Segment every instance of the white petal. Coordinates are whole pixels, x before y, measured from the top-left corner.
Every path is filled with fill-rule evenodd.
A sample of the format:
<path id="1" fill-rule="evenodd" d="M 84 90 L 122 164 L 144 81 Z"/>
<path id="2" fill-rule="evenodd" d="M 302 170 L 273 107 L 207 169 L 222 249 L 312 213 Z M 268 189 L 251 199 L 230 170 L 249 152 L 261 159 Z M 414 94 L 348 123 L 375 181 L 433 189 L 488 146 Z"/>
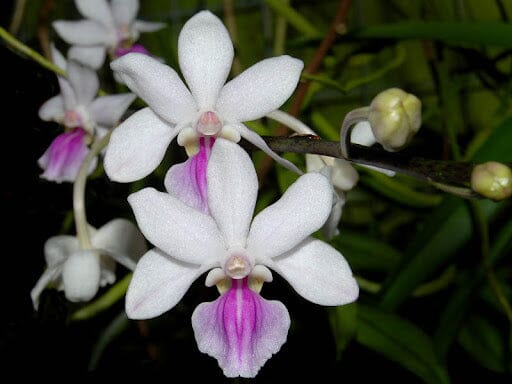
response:
<path id="1" fill-rule="evenodd" d="M 105 170 L 110 179 L 120 182 L 131 182 L 142 178 L 146 176 L 156 168 L 163 158 L 169 144 L 177 133 L 174 129 L 154 114 L 148 107 L 135 113 L 122 123 L 113 131 L 106 153 L 104 162 Z"/>
<path id="2" fill-rule="evenodd" d="M 351 163 L 343 159 L 334 159 L 331 175 L 331 180 L 334 186 L 335 187 L 343 191 L 347 191 L 352 189 L 357 183 L 359 179 L 359 174 L 351 164 Z"/>
<path id="3" fill-rule="evenodd" d="M 342 255 L 331 246 L 319 240 L 307 239 L 295 249 L 280 257 L 273 259 L 273 265 L 268 265 L 284 277 L 301 296 L 316 304 L 333 306 L 346 304 L 354 301 L 358 298 L 359 289 L 356 281 L 348 264 Z"/>
<path id="4" fill-rule="evenodd" d="M 112 14 L 117 26 L 124 25 L 130 25 L 134 21 L 137 14 L 139 10 L 139 0 L 111 0 Z"/>
<path id="5" fill-rule="evenodd" d="M 101 67 L 105 60 L 106 52 L 106 47 L 103 45 L 83 46 L 75 45 L 70 48 L 68 52 L 68 58 L 73 60 L 97 70 Z"/>
<path id="6" fill-rule="evenodd" d="M 197 111 L 197 109 L 194 99 L 175 71 L 170 67 L 147 55 L 135 53 L 130 53 L 112 62 L 111 67 L 121 78 L 126 85 L 136 94 L 145 101 L 152 110 L 163 119 L 173 124 L 189 122 L 193 119 Z"/>
<path id="7" fill-rule="evenodd" d="M 101 273 L 99 256 L 96 252 L 89 250 L 80 250 L 71 255 L 64 264 L 62 274 L 62 279 L 66 298 L 73 302 L 88 301 L 94 297 L 99 289 Z"/>
<path id="8" fill-rule="evenodd" d="M 258 214 L 253 221 L 247 243 L 248 253 L 253 255 L 259 261 L 264 263 L 265 259 L 278 256 L 290 250 L 314 232 L 322 227 L 331 212 L 333 193 L 332 188 L 327 178 L 318 173 L 309 173 L 302 176 L 294 183 L 288 189 L 278 201 Z"/>
<path id="9" fill-rule="evenodd" d="M 154 32 L 166 27 L 167 25 L 166 23 L 154 22 L 149 22 L 140 20 L 136 20 L 133 24 L 133 28 L 138 31 L 141 32 Z"/>
<path id="10" fill-rule="evenodd" d="M 53 22 L 52 25 L 60 37 L 69 44 L 74 45 L 111 45 L 116 43 L 115 36 L 110 35 L 109 31 L 103 25 L 96 21 L 91 20 L 65 21 L 60 20 Z"/>
<path id="11" fill-rule="evenodd" d="M 227 122 L 242 122 L 260 118 L 277 109 L 290 97 L 298 83 L 303 66 L 303 61 L 287 56 L 281 56 L 263 60 L 249 68 L 237 77 L 226 84 L 221 91 L 216 108 L 222 118 Z"/>
<path id="12" fill-rule="evenodd" d="M 44 103 L 40 108 L 38 114 L 41 119 L 45 121 L 55 121 L 60 122 L 64 117 L 65 112 L 64 107 L 64 103 L 63 99 L 61 95 L 58 95 L 51 98 Z"/>
<path id="13" fill-rule="evenodd" d="M 173 196 L 166 193 L 159 192 L 152 188 L 145 188 L 129 196 L 128 200 L 134 212 L 139 228 L 148 240 L 166 253 L 174 258 L 187 263 L 193 263 L 199 265 L 216 263 L 224 254 L 225 250 L 223 242 L 217 226 L 211 217 L 188 206 Z"/>
<path id="14" fill-rule="evenodd" d="M 77 99 L 75 95 L 75 92 L 72 87 L 69 81 L 65 78 L 58 76 L 57 78 L 63 99 L 64 106 L 65 110 L 73 110 L 77 105 Z"/>
<path id="15" fill-rule="evenodd" d="M 203 272 L 198 265 L 184 263 L 170 257 L 160 250 L 155 248 L 147 252 L 141 259 L 138 264 L 131 281 L 126 296 L 126 312 L 129 318 L 134 319 L 146 319 L 158 316 L 174 307 L 181 299 L 195 279 Z"/>
<path id="16" fill-rule="evenodd" d="M 50 46 L 51 52 L 52 60 L 54 64 L 65 71 L 67 66 L 67 62 L 63 55 L 61 53 L 55 46 L 52 42 Z"/>
<path id="17" fill-rule="evenodd" d="M 73 61 L 69 61 L 67 68 L 68 78 L 75 92 L 77 103 L 83 105 L 88 105 L 95 97 L 99 88 L 99 80 L 96 72 L 92 69 Z"/>
<path id="18" fill-rule="evenodd" d="M 135 99 L 136 95 L 129 93 L 122 94 L 103 96 L 96 99 L 90 104 L 89 108 L 90 118 L 98 124 L 104 127 L 112 127 L 116 125 L 128 107 Z"/>
<path id="19" fill-rule="evenodd" d="M 280 164 L 286 168 L 298 174 L 302 174 L 303 172 L 297 168 L 294 164 L 275 153 L 257 133 L 249 129 L 243 124 L 234 124 L 230 126 L 238 131 L 241 137 L 248 141 L 260 149 Z"/>
<path id="20" fill-rule="evenodd" d="M 200 109 L 212 110 L 220 92 L 229 74 L 234 54 L 233 46 L 228 31 L 219 18 L 208 11 L 203 11 L 198 13 L 186 22 L 180 33 L 178 43 L 178 54 L 180 66 L 184 77 Z"/>
<path id="21" fill-rule="evenodd" d="M 131 270 L 135 269 L 135 264 L 146 251 L 147 249 L 144 237 L 133 223 L 128 220 L 119 218 L 111 221 L 98 229 L 94 236 L 91 236 L 91 241 L 94 247 L 98 249 L 106 250 L 112 257 Z"/>
<path id="22" fill-rule="evenodd" d="M 365 146 L 371 146 L 377 142 L 372 130 L 370 123 L 367 121 L 361 121 L 356 124 L 352 130 L 350 139 L 351 143 L 353 143 Z"/>
<path id="23" fill-rule="evenodd" d="M 37 310 L 39 303 L 39 298 L 43 290 L 47 287 L 49 283 L 55 281 L 59 278 L 62 271 L 62 265 L 61 265 L 45 270 L 30 293 L 34 308 Z"/>
<path id="24" fill-rule="evenodd" d="M 108 2 L 105 0 L 75 0 L 76 5 L 81 14 L 87 18 L 97 21 L 101 23 L 105 26 L 113 26 L 113 22 L 112 15 Z"/>
<path id="25" fill-rule="evenodd" d="M 77 238 L 73 236 L 62 235 L 49 238 L 45 243 L 44 248 L 44 252 L 45 258 L 48 268 L 52 268 L 59 264 L 64 262 L 72 253 L 76 252 L 79 248 L 79 243 Z"/>
<path id="26" fill-rule="evenodd" d="M 254 166 L 249 156 L 238 144 L 220 138 L 215 141 L 208 165 L 207 174 L 208 205 L 210 212 L 221 232 L 228 247 L 244 247 L 252 218 L 258 190 L 258 181 Z"/>

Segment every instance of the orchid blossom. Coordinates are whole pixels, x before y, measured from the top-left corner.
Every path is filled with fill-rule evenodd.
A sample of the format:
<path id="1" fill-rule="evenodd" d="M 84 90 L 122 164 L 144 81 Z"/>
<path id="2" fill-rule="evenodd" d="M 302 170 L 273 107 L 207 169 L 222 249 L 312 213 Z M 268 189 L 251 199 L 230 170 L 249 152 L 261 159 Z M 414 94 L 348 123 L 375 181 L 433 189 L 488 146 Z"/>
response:
<path id="1" fill-rule="evenodd" d="M 52 56 L 56 65 L 67 71 L 68 78 L 58 76 L 61 93 L 45 102 L 39 110 L 39 117 L 46 121 L 54 121 L 64 125 L 67 130 L 55 139 L 47 150 L 38 161 L 39 166 L 44 169 L 43 178 L 58 182 L 66 181 L 73 182 L 84 159 L 89 151 L 87 144 L 91 142 L 93 138 L 104 136 L 109 129 L 115 125 L 135 98 L 134 94 L 128 93 L 95 98 L 99 88 L 99 83 L 97 75 L 93 70 L 72 60 L 67 63 L 63 56 L 52 45 Z M 91 164 L 90 173 L 96 166 L 96 160 Z"/>
<path id="2" fill-rule="evenodd" d="M 138 39 L 141 32 L 152 32 L 164 28 L 167 24 L 143 21 L 135 19 L 139 9 L 139 0 L 111 0 L 110 4 L 107 0 L 75 0 L 75 4 L 79 11 L 86 19 L 75 21 L 69 21 L 59 20 L 54 22 L 53 26 L 61 38 L 72 46 L 68 54 L 69 57 L 96 70 L 103 64 L 107 51 L 111 57 L 119 57 L 130 52 L 139 52 L 147 54 L 147 50 L 139 44 L 134 44 Z"/>
<path id="3" fill-rule="evenodd" d="M 131 319 L 145 319 L 158 316 L 174 307 L 197 278 L 207 271 L 206 286 L 217 285 L 223 293 L 216 301 L 198 305 L 192 316 L 192 324 L 199 349 L 217 359 L 226 376 L 254 377 L 260 368 L 285 343 L 290 322 L 288 312 L 281 302 L 264 300 L 259 294 L 263 284 L 272 280 L 271 268 L 282 276 L 306 299 L 321 305 L 341 305 L 354 301 L 358 296 L 358 286 L 346 261 L 341 254 L 329 245 L 309 236 L 323 225 L 332 208 L 332 189 L 328 180 L 320 173 L 309 173 L 300 177 L 277 202 L 264 210 L 251 221 L 256 201 L 258 186 L 256 172 L 249 156 L 242 148 L 228 140 L 218 138 L 213 146 L 207 167 L 207 202 L 210 216 L 189 206 L 173 195 L 146 188 L 129 196 L 129 200 L 142 233 L 156 248 L 149 250 L 138 263 L 126 295 L 126 313 Z"/>
<path id="4" fill-rule="evenodd" d="M 47 240 L 44 247 L 44 253 L 47 265 L 47 269 L 42 275 L 31 292 L 34 307 L 37 309 L 41 292 L 51 283 L 55 284 L 56 288 L 64 291 L 67 299 L 71 301 L 87 301 L 93 298 L 100 287 L 111 284 L 115 281 L 115 271 L 116 261 L 133 271 L 138 260 L 146 250 L 145 241 L 138 229 L 129 221 L 125 219 L 114 219 L 97 230 L 89 226 L 93 249 L 81 249 L 77 237 L 65 235 L 53 237 Z"/>
<path id="5" fill-rule="evenodd" d="M 294 165 L 280 157 L 271 150 L 259 135 L 247 128 L 242 122 L 260 118 L 281 106 L 289 97 L 297 85 L 303 65 L 302 61 L 287 56 L 273 57 L 257 63 L 229 82 L 225 84 L 233 60 L 234 50 L 227 30 L 220 20 L 209 11 L 201 11 L 186 22 L 179 35 L 178 46 L 179 63 L 188 88 L 173 69 L 146 55 L 132 53 L 122 57 L 111 63 L 111 67 L 127 86 L 150 106 L 137 112 L 124 122 L 114 131 L 106 154 L 105 167 L 108 176 L 115 181 L 130 182 L 144 177 L 153 171 L 162 160 L 170 142 L 178 135 L 178 144 L 185 146 L 190 157 L 198 152 L 200 137 L 216 138 L 221 136 L 237 143 L 242 137 L 261 149 L 278 161 L 297 172 L 301 173 Z"/>

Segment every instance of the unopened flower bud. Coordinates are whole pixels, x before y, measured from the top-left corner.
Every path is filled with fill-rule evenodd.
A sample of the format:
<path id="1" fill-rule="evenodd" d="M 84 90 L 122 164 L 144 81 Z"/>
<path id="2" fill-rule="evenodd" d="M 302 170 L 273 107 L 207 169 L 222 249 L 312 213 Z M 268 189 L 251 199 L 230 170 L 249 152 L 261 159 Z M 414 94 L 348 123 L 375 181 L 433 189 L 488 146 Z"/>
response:
<path id="1" fill-rule="evenodd" d="M 512 170 L 506 165 L 495 161 L 492 161 L 477 165 L 473 169 L 471 177 L 471 186 L 473 190 L 485 197 L 495 200 L 502 200 L 511 196 L 512 194 Z"/>
<path id="2" fill-rule="evenodd" d="M 401 149 L 409 143 L 412 137 L 419 129 L 421 125 L 421 101 L 415 96 L 397 88 L 392 88 L 379 93 L 372 101 L 368 118 L 371 125 L 375 137 L 380 144 L 388 151 L 396 151 Z"/>

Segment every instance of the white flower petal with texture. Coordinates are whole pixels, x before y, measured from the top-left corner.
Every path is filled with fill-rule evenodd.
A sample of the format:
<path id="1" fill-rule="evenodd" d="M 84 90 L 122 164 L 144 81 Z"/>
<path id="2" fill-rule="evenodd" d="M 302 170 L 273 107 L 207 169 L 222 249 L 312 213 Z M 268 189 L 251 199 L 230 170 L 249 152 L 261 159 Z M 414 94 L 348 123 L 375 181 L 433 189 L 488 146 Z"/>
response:
<path id="1" fill-rule="evenodd" d="M 306 240 L 294 249 L 272 260 L 274 264 L 269 266 L 275 270 L 285 278 L 300 295 L 312 302 L 322 305 L 343 305 L 354 301 L 358 298 L 359 289 L 348 264 L 342 255 L 331 246 L 321 241 L 310 238 Z"/>
<path id="2" fill-rule="evenodd" d="M 124 83 L 136 94 L 144 100 L 153 111 L 163 119 L 172 124 L 177 124 L 185 122 L 190 123 L 197 110 L 196 104 L 192 96 L 178 75 L 173 69 L 166 65 L 161 63 L 155 59 L 143 54 L 131 53 L 120 58 L 111 63 L 112 70 L 121 77 Z"/>
<path id="3" fill-rule="evenodd" d="M 139 0 L 111 0 L 112 15 L 115 21 L 115 25 L 130 25 L 134 21 L 139 10 Z"/>
<path id="4" fill-rule="evenodd" d="M 247 249 L 262 263 L 291 249 L 311 234 L 322 227 L 329 215 L 332 207 L 332 190 L 327 178 L 318 173 L 309 173 L 302 176 L 293 184 L 289 188 L 277 202 L 268 207 L 254 218 L 247 242 Z"/>
<path id="5" fill-rule="evenodd" d="M 166 193 L 159 192 L 152 188 L 146 188 L 129 196 L 128 200 L 134 212 L 138 225 L 145 237 L 159 248 L 174 258 L 187 263 L 193 263 L 199 265 L 209 263 L 221 254 L 224 246 L 218 227 L 211 217 L 190 207 L 174 197 Z"/>
<path id="6" fill-rule="evenodd" d="M 212 153 L 207 171 L 208 204 L 210 212 L 223 236 L 228 247 L 244 247 L 255 206 L 257 196 L 258 184 L 257 176 L 251 161 L 246 153 L 231 145 L 223 145 L 224 139 L 217 139 L 216 148 Z M 234 163 L 223 160 L 217 159 L 228 159 Z"/>
<path id="7" fill-rule="evenodd" d="M 135 94 L 128 93 L 124 94 L 103 96 L 93 100 L 89 107 L 89 112 L 92 120 L 94 120 L 98 125 L 106 127 L 112 127 L 117 124 L 128 107 L 136 98 Z"/>
<path id="8" fill-rule="evenodd" d="M 69 81 L 75 93 L 77 104 L 88 105 L 95 97 L 99 88 L 99 80 L 97 75 L 93 70 L 74 61 L 70 61 L 67 66 L 67 69 Z"/>
<path id="9" fill-rule="evenodd" d="M 55 21 L 52 25 L 60 37 L 69 44 L 74 45 L 84 45 L 88 46 L 97 45 L 109 45 L 115 42 L 115 35 L 110 34 L 107 28 L 98 22 L 93 20 L 81 20 L 77 21 Z"/>
<path id="10" fill-rule="evenodd" d="M 106 153 L 104 163 L 106 173 L 112 180 L 122 182 L 130 182 L 144 177 L 151 173 L 162 160 L 170 142 L 177 132 L 173 127 L 164 122 L 147 107 L 133 114 L 113 131 Z"/>
<path id="11" fill-rule="evenodd" d="M 108 2 L 105 0 L 75 0 L 75 4 L 81 14 L 87 18 L 98 21 L 99 22 L 106 26 L 112 26 L 114 23 Z"/>
<path id="12" fill-rule="evenodd" d="M 126 312 L 129 318 L 136 319 L 146 319 L 158 316 L 176 305 L 186 292 L 192 283 L 203 271 L 196 265 L 182 262 L 174 259 L 156 248 L 149 251 L 143 256 L 138 264 L 130 284 L 126 297 Z"/>
<path id="13" fill-rule="evenodd" d="M 262 60 L 246 70 L 223 87 L 216 104 L 216 109 L 226 122 L 237 122 L 248 121 L 260 118 L 280 107 L 290 97 L 296 86 L 303 67 L 303 61 L 285 55 Z"/>
<path id="14" fill-rule="evenodd" d="M 106 53 L 104 46 L 99 45 L 85 46 L 81 46 L 75 45 L 70 48 L 68 52 L 68 56 L 70 60 L 75 60 L 93 69 L 98 70 L 102 65 L 105 59 Z"/>
<path id="15" fill-rule="evenodd" d="M 61 122 L 64 118 L 65 111 L 63 98 L 60 94 L 51 98 L 44 103 L 40 108 L 38 114 L 40 119 L 47 121 L 56 121 Z"/>
<path id="16" fill-rule="evenodd" d="M 207 11 L 198 13 L 185 24 L 180 33 L 178 43 L 178 53 L 179 63 L 186 81 L 200 109 L 212 110 L 216 101 L 229 73 L 234 55 L 234 49 L 228 32 L 220 20 Z"/>

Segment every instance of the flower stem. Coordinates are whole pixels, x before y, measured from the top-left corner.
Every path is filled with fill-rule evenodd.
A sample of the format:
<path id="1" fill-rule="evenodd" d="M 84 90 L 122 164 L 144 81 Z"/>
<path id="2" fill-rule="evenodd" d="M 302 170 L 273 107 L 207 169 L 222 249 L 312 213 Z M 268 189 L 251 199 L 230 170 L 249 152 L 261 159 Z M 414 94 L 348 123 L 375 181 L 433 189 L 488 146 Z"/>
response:
<path id="1" fill-rule="evenodd" d="M 20 53 L 28 57 L 38 63 L 45 68 L 46 68 L 60 76 L 66 76 L 66 72 L 47 59 L 37 52 L 21 42 L 8 32 L 4 28 L 0 27 L 0 36 L 11 48 Z"/>
<path id="2" fill-rule="evenodd" d="M 84 160 L 80 168 L 73 186 L 73 206 L 77 236 L 82 249 L 92 249 L 88 227 L 85 206 L 85 191 L 88 173 L 90 165 L 93 160 L 107 145 L 109 141 L 111 132 L 109 132 L 102 138 L 95 141 L 90 151 Z"/>

